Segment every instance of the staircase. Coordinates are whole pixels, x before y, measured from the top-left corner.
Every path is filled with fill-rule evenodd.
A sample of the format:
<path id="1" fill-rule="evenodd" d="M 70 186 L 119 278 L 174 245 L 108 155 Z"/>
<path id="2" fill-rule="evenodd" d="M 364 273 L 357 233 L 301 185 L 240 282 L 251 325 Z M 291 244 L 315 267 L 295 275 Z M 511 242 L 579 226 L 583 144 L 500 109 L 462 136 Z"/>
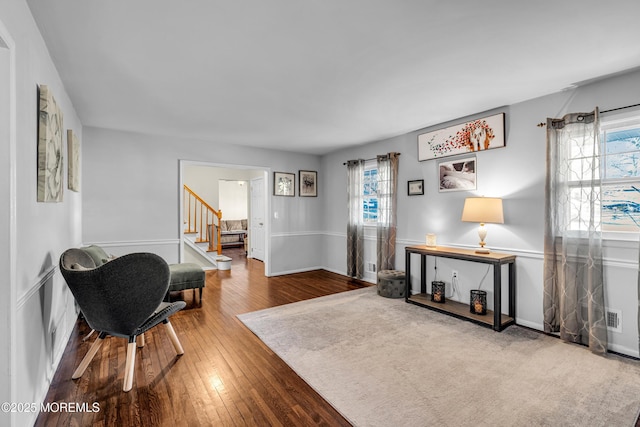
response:
<path id="1" fill-rule="evenodd" d="M 191 261 L 196 262 L 206 268 L 212 269 L 229 270 L 231 258 L 222 255 L 220 227 L 219 227 L 222 216 L 222 211 L 214 209 L 185 184 L 183 190 L 184 225 L 183 232 L 185 248 L 185 252 L 189 255 Z M 217 235 L 211 240 L 212 232 L 215 228 Z M 212 227 L 215 223 L 218 227 Z"/>

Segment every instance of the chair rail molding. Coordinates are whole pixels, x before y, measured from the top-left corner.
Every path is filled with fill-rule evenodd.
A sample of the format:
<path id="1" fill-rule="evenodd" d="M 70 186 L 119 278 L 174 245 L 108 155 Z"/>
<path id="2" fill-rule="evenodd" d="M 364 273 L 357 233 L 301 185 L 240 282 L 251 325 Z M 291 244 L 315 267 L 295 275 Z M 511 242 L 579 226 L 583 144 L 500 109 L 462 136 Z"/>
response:
<path id="1" fill-rule="evenodd" d="M 17 310 L 21 310 L 24 306 L 41 288 L 45 284 L 54 277 L 58 270 L 58 266 L 57 264 L 50 267 L 39 275 L 31 286 L 17 298 L 16 305 Z"/>
<path id="2" fill-rule="evenodd" d="M 168 245 L 179 245 L 180 239 L 155 239 L 153 240 L 135 240 L 121 241 L 99 242 L 84 242 L 83 246 L 95 245 L 105 247 L 116 247 L 139 246 Z"/>

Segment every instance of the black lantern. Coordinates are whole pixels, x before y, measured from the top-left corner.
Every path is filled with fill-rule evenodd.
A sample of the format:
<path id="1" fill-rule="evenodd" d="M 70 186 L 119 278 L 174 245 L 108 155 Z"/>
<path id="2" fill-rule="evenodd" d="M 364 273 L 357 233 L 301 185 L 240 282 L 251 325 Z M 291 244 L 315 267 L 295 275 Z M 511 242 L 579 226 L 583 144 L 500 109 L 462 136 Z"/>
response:
<path id="1" fill-rule="evenodd" d="M 432 281 L 432 285 L 431 300 L 432 302 L 441 303 L 445 303 L 445 282 L 441 281 Z"/>
<path id="2" fill-rule="evenodd" d="M 477 315 L 486 315 L 487 307 L 487 295 L 486 291 L 478 290 L 470 290 L 470 312 Z"/>

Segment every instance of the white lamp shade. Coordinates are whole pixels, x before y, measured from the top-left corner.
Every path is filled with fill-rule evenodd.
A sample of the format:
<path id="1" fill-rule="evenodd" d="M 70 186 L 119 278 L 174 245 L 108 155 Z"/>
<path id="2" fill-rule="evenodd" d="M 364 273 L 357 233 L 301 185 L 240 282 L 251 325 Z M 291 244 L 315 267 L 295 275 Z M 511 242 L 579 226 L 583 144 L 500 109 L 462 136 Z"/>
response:
<path id="1" fill-rule="evenodd" d="M 498 198 L 480 197 L 472 197 L 470 198 L 466 198 L 464 206 L 461 220 L 465 222 L 488 223 L 504 223 L 503 208 L 502 199 Z"/>

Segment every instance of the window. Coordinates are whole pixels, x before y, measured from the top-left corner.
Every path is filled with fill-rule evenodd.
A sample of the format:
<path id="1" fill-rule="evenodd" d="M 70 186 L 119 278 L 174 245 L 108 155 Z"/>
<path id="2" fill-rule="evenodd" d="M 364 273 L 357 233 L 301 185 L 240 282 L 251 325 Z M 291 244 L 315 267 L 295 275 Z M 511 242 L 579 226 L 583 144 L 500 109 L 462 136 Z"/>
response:
<path id="1" fill-rule="evenodd" d="M 599 208 L 596 213 L 595 223 L 601 222 L 601 232 L 640 232 L 640 117 L 636 116 L 631 118 L 603 121 L 601 125 L 599 163 L 592 166 L 589 156 L 583 153 L 593 152 L 593 145 L 577 143 L 571 146 L 568 153 L 573 179 L 568 182 L 572 202 L 571 215 L 571 230 L 585 230 L 588 225 L 588 219 L 581 216 L 581 212 L 589 212 L 588 205 L 589 201 L 582 193 L 582 185 L 601 176 L 601 193 L 595 203 Z"/>
<path id="2" fill-rule="evenodd" d="M 601 213 L 603 231 L 609 231 L 636 232 L 640 231 L 640 116 L 635 119 L 611 122 L 601 125 L 601 159 L 602 178 Z"/>
<path id="3" fill-rule="evenodd" d="M 377 162 L 370 161 L 365 166 L 363 184 L 363 220 L 365 224 L 376 223 L 378 218 L 378 200 L 377 196 L 378 182 L 378 177 Z"/>

